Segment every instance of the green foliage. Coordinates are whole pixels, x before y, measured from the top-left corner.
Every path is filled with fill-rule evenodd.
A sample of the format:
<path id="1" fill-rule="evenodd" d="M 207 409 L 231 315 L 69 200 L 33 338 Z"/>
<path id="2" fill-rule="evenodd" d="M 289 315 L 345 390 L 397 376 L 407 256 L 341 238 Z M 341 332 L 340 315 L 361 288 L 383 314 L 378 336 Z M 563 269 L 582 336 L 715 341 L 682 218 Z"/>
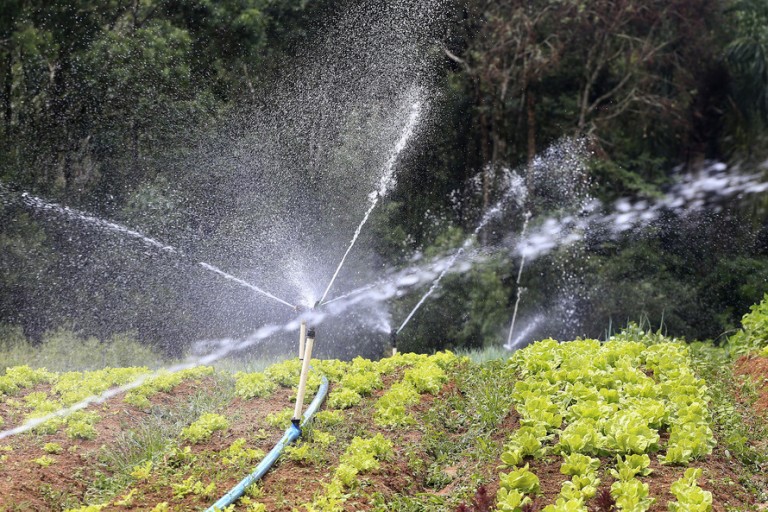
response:
<path id="1" fill-rule="evenodd" d="M 229 422 L 224 416 L 214 413 L 205 413 L 197 420 L 187 427 L 182 430 L 181 435 L 182 438 L 189 441 L 194 444 L 198 444 L 209 439 L 214 432 L 229 429 Z"/>
<path id="2" fill-rule="evenodd" d="M 46 368 L 53 371 L 63 372 L 76 370 L 81 371 L 112 367 L 116 368 L 133 366 L 148 367 L 162 364 L 164 358 L 149 347 L 138 342 L 132 333 L 117 334 L 102 342 L 92 337 L 84 338 L 71 331 L 64 329 L 58 329 L 46 333 L 39 344 L 34 344 L 21 335 L 5 343 L 0 333 L 0 358 L 8 366 L 24 364 L 36 368 Z M 2 367 L 0 373 L 6 368 Z"/>
<path id="3" fill-rule="evenodd" d="M 192 494 L 208 499 L 215 497 L 216 487 L 214 481 L 206 485 L 199 480 L 197 480 L 192 476 L 177 484 L 171 484 L 173 491 L 174 499 L 181 500 L 187 495 Z"/>
<path id="4" fill-rule="evenodd" d="M 412 384 L 418 393 L 429 393 L 434 395 L 438 393 L 444 383 L 447 381 L 448 377 L 444 370 L 436 364 L 429 362 L 420 364 L 406 371 L 404 380 Z"/>
<path id="5" fill-rule="evenodd" d="M 522 468 L 515 469 L 507 473 L 500 473 L 500 487 L 509 491 L 515 490 L 525 494 L 535 494 L 539 492 L 540 484 L 538 477 L 529 470 L 528 463 Z"/>
<path id="6" fill-rule="evenodd" d="M 264 373 L 250 373 L 238 372 L 234 374 L 235 382 L 235 393 L 242 398 L 247 399 L 256 397 L 263 398 L 268 396 L 278 387 Z"/>
<path id="7" fill-rule="evenodd" d="M 650 457 L 646 454 L 628 454 L 623 458 L 617 455 L 617 463 L 616 468 L 610 470 L 610 474 L 616 479 L 620 481 L 627 481 L 639 476 L 646 476 L 652 472 L 650 468 Z"/>
<path id="8" fill-rule="evenodd" d="M 744 315 L 742 319 L 742 329 L 730 337 L 728 341 L 728 346 L 731 352 L 735 355 L 741 355 L 756 351 L 768 346 L 768 292 L 760 303 L 751 306 L 750 313 Z"/>
<path id="9" fill-rule="evenodd" d="M 648 426 L 648 420 L 639 413 L 632 411 L 619 411 L 616 415 L 604 423 L 603 428 L 605 435 L 605 447 L 610 450 L 614 450 L 623 453 L 629 453 L 642 454 L 649 450 L 656 449 L 660 437 L 657 431 Z"/>
<path id="10" fill-rule="evenodd" d="M 58 443 L 46 443 L 43 448 L 43 449 L 46 453 L 53 454 L 60 454 L 63 450 L 62 446 Z"/>
<path id="11" fill-rule="evenodd" d="M 265 421 L 269 426 L 276 427 L 284 427 L 289 424 L 292 418 L 294 412 L 293 408 L 286 408 L 276 413 L 271 413 L 266 416 Z"/>
<path id="12" fill-rule="evenodd" d="M 503 512 L 521 512 L 523 506 L 531 503 L 531 499 L 516 489 L 508 490 L 505 488 L 500 488 L 497 493 L 496 499 L 497 497 L 496 510 Z"/>
<path id="13" fill-rule="evenodd" d="M 649 485 L 636 479 L 615 481 L 612 485 L 610 490 L 611 494 L 614 499 L 619 510 L 623 510 L 641 512 L 649 509 L 651 505 L 655 502 L 655 498 L 649 497 Z"/>
<path id="14" fill-rule="evenodd" d="M 148 460 L 134 467 L 130 474 L 135 480 L 146 480 L 150 476 L 153 466 L 152 460 Z"/>
<path id="15" fill-rule="evenodd" d="M 671 492 L 676 496 L 677 502 L 668 502 L 668 510 L 671 512 L 708 512 L 712 510 L 713 497 L 711 492 L 702 490 L 697 484 L 697 479 L 700 477 L 702 470 L 697 468 L 688 468 L 685 472 L 684 476 L 672 484 L 670 488 Z"/>
<path id="16" fill-rule="evenodd" d="M 33 462 L 44 468 L 47 467 L 56 462 L 53 458 L 47 455 L 43 455 L 43 456 L 33 460 Z"/>
<path id="17" fill-rule="evenodd" d="M 373 437 L 369 438 L 354 437 L 340 458 L 331 480 L 325 487 L 323 495 L 318 496 L 310 503 L 304 504 L 303 508 L 311 512 L 336 512 L 342 510 L 341 505 L 346 500 L 345 489 L 356 488 L 359 484 L 359 476 L 365 473 L 376 470 L 380 467 L 380 461 L 390 459 L 393 455 L 393 443 L 378 433 Z"/>
<path id="18" fill-rule="evenodd" d="M 565 475 L 574 476 L 581 476 L 593 473 L 600 467 L 600 460 L 580 453 L 572 453 L 569 455 L 564 456 L 564 460 L 561 466 L 560 472 Z"/>
<path id="19" fill-rule="evenodd" d="M 330 393 L 327 400 L 329 407 L 335 409 L 347 409 L 358 404 L 362 401 L 362 396 L 357 392 L 355 390 L 344 387 L 343 388 L 337 389 Z"/>
<path id="20" fill-rule="evenodd" d="M 363 396 L 369 395 L 374 390 L 381 389 L 383 385 L 380 377 L 377 372 L 369 371 L 364 371 L 359 373 L 352 373 L 345 375 L 341 378 L 340 384 L 345 388 L 355 392 Z"/>
<path id="21" fill-rule="evenodd" d="M 299 442 L 299 443 L 289 446 L 285 449 L 285 453 L 288 459 L 299 463 L 303 465 L 314 465 L 322 463 L 326 458 L 327 450 L 321 443 L 305 442 Z"/>
<path id="22" fill-rule="evenodd" d="M 84 418 L 78 419 L 70 418 L 67 422 L 68 426 L 66 432 L 68 437 L 76 439 L 91 440 L 97 436 L 97 432 L 93 424 L 99 416 L 94 417 L 96 418 Z"/>
<path id="23" fill-rule="evenodd" d="M 246 447 L 246 438 L 238 438 L 225 450 L 222 453 L 222 463 L 235 465 L 243 467 L 263 458 L 265 454 L 262 450 Z"/>
<path id="24" fill-rule="evenodd" d="M 533 426 L 523 426 L 515 432 L 504 446 L 504 451 L 502 452 L 501 459 L 505 467 L 514 467 L 520 465 L 524 458 L 530 456 L 536 458 L 542 457 L 546 452 L 541 442 L 547 437 L 546 428 L 541 424 L 537 424 Z"/>
<path id="25" fill-rule="evenodd" d="M 15 393 L 20 389 L 32 387 L 36 384 L 44 382 L 50 382 L 56 377 L 44 368 L 34 369 L 27 365 L 4 368 L 4 374 L 0 376 L 0 393 L 5 394 L 11 394 Z"/>
<path id="26" fill-rule="evenodd" d="M 186 380 L 199 380 L 214 373 L 213 367 L 203 366 L 199 366 L 170 373 L 163 371 L 147 379 L 143 384 L 127 393 L 124 399 L 125 402 L 140 408 L 145 409 L 150 406 L 150 402 L 149 398 L 159 392 L 168 392 L 181 383 Z"/>
<path id="27" fill-rule="evenodd" d="M 393 384 L 386 393 L 379 398 L 375 405 L 374 419 L 377 425 L 389 428 L 408 425 L 416 421 L 406 413 L 406 408 L 411 405 L 419 402 L 419 394 L 413 386 L 407 382 L 403 381 Z"/>
<path id="28" fill-rule="evenodd" d="M 272 365 L 265 370 L 264 373 L 270 380 L 284 387 L 294 387 L 298 386 L 302 361 L 292 358 Z"/>
<path id="29" fill-rule="evenodd" d="M 562 497 L 558 497 L 554 505 L 548 505 L 542 509 L 542 512 L 587 512 L 588 510 L 582 499 L 567 499 Z"/>

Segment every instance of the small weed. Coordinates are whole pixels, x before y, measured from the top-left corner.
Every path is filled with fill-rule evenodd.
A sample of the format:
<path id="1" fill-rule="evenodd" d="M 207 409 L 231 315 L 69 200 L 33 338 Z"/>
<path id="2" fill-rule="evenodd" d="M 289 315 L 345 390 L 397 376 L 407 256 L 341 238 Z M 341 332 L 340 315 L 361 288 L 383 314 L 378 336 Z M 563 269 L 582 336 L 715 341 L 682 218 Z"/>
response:
<path id="1" fill-rule="evenodd" d="M 58 443 L 46 443 L 43 448 L 43 452 L 44 451 L 49 454 L 58 454 L 62 453 L 63 449 L 61 445 Z"/>
<path id="2" fill-rule="evenodd" d="M 55 459 L 47 455 L 42 456 L 32 461 L 44 468 L 49 466 L 54 463 L 55 463 Z"/>

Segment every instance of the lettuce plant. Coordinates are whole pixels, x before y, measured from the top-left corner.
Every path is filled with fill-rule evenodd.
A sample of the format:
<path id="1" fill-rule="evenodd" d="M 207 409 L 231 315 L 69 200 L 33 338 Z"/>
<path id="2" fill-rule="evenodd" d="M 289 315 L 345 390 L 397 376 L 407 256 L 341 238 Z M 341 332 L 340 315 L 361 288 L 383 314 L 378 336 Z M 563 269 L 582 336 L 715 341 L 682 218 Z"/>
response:
<path id="1" fill-rule="evenodd" d="M 683 477 L 672 484 L 670 488 L 671 492 L 676 497 L 677 501 L 668 503 L 668 510 L 671 512 L 711 512 L 713 498 L 711 492 L 702 490 L 697 484 L 697 479 L 700 477 L 702 470 L 698 468 L 687 468 Z"/>
<path id="2" fill-rule="evenodd" d="M 277 388 L 277 384 L 270 380 L 265 374 L 257 372 L 253 373 L 238 372 L 234 374 L 235 382 L 235 394 L 244 399 L 249 399 L 257 397 L 263 398 L 268 396 Z"/>
<path id="3" fill-rule="evenodd" d="M 580 453 L 573 453 L 569 455 L 566 455 L 560 469 L 560 473 L 571 476 L 580 475 L 585 475 L 596 472 L 600 465 L 600 460 Z"/>
<path id="4" fill-rule="evenodd" d="M 529 465 L 527 464 L 522 468 L 515 469 L 508 473 L 500 473 L 500 486 L 508 491 L 516 490 L 525 494 L 535 494 L 539 492 L 540 488 L 540 483 L 538 477 L 529 470 Z"/>
<path id="5" fill-rule="evenodd" d="M 619 481 L 627 481 L 639 476 L 648 476 L 653 471 L 650 467 L 650 457 L 646 454 L 629 454 L 624 457 L 617 455 L 617 463 L 615 469 L 610 469 L 610 474 Z"/>
<path id="6" fill-rule="evenodd" d="M 616 481 L 611 486 L 611 495 L 614 499 L 619 510 L 625 510 L 633 512 L 643 512 L 649 509 L 651 505 L 655 502 L 655 498 L 649 497 L 649 485 L 636 479 L 631 479 L 624 481 Z"/>
<path id="7" fill-rule="evenodd" d="M 190 425 L 182 430 L 181 437 L 195 444 L 208 440 L 215 431 L 224 430 L 229 428 L 229 422 L 224 416 L 214 413 L 206 413 Z"/>

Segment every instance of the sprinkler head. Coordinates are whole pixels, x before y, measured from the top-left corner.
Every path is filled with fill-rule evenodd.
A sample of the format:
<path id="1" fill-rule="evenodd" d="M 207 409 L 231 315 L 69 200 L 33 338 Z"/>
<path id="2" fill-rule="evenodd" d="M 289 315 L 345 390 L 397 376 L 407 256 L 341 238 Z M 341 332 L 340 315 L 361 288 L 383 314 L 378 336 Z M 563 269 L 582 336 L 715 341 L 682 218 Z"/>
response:
<path id="1" fill-rule="evenodd" d="M 392 329 L 390 333 L 390 341 L 393 348 L 397 347 L 397 331 L 396 329 Z"/>
<path id="2" fill-rule="evenodd" d="M 307 338 L 315 339 L 315 328 L 313 327 L 309 327 L 307 333 Z"/>
<path id="3" fill-rule="evenodd" d="M 320 302 L 322 301 L 318 300 L 312 307 L 312 309 L 316 309 L 320 306 Z"/>

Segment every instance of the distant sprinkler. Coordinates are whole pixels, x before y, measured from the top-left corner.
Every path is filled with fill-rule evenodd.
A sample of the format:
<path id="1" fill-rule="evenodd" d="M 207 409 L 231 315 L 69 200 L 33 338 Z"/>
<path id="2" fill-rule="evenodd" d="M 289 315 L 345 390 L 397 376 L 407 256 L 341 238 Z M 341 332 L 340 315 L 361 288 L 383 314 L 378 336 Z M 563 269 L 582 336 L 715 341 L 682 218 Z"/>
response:
<path id="1" fill-rule="evenodd" d="M 392 356 L 395 356 L 397 353 L 397 329 L 392 329 L 390 333 L 390 340 L 392 351 Z"/>
<path id="2" fill-rule="evenodd" d="M 312 307 L 313 310 L 318 308 L 321 304 L 321 300 L 319 300 L 315 302 L 315 303 Z"/>

